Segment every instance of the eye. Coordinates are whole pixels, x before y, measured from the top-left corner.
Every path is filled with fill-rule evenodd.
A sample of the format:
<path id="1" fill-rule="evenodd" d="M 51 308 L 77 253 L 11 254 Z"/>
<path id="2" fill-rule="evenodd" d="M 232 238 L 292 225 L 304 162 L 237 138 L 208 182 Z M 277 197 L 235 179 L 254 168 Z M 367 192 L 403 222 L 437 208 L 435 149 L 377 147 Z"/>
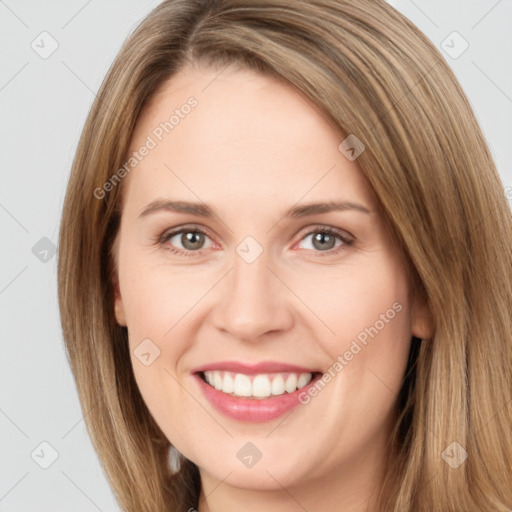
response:
<path id="1" fill-rule="evenodd" d="M 309 231 L 301 240 L 301 242 L 310 239 L 310 247 L 306 248 L 317 252 L 328 253 L 325 255 L 330 255 L 335 254 L 354 244 L 354 238 L 342 231 L 332 227 L 318 226 L 313 231 Z M 336 243 L 338 239 L 339 243 Z"/>
<path id="2" fill-rule="evenodd" d="M 201 252 L 206 238 L 209 238 L 206 232 L 196 227 L 191 227 L 187 228 L 181 228 L 180 230 L 164 233 L 159 239 L 160 244 L 173 253 L 182 254 L 186 256 Z M 182 247 L 175 248 L 177 243 L 182 245 Z M 172 240 L 176 238 L 176 242 Z"/>

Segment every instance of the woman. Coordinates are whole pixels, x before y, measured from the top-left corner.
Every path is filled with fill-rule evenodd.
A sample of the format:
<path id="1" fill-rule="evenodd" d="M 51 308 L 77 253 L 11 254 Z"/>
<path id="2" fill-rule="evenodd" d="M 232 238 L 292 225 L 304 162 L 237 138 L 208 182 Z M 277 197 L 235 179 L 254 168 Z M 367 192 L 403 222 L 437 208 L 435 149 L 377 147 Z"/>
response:
<path id="1" fill-rule="evenodd" d="M 440 54 L 417 28 L 383 1 L 198 1 L 173 0 L 161 3 L 128 39 L 102 85 L 87 120 L 76 155 L 64 205 L 59 248 L 59 299 L 65 340 L 90 435 L 123 511 L 243 510 L 504 511 L 512 508 L 512 357 L 511 216 L 502 185 L 468 100 Z"/>

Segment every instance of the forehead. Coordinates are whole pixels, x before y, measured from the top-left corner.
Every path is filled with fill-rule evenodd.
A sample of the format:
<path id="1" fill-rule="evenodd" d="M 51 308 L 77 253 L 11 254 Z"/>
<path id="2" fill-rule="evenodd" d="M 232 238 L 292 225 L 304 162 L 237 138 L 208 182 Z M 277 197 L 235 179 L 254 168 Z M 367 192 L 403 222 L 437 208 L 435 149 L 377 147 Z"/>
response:
<path id="1" fill-rule="evenodd" d="M 187 67 L 161 86 L 139 118 L 132 140 L 129 153 L 137 152 L 144 146 L 152 147 L 141 160 L 137 162 L 127 179 L 128 197 L 135 189 L 138 196 L 149 202 L 158 191 L 160 196 L 179 190 L 182 198 L 193 200 L 211 198 L 211 202 L 232 201 L 241 196 L 248 201 L 271 196 L 279 203 L 283 200 L 296 202 L 306 195 L 309 201 L 325 199 L 326 194 L 332 199 L 359 199 L 371 205 L 373 201 L 372 193 L 355 161 L 348 160 L 337 148 L 346 136 L 331 124 L 328 119 L 305 95 L 284 81 L 249 70 Z"/>

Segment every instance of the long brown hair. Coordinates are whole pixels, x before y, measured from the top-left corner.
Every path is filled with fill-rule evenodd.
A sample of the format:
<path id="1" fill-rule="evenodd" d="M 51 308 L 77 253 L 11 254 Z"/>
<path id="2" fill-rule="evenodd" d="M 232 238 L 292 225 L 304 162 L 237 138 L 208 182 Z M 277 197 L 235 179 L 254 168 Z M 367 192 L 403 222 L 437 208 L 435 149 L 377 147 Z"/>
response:
<path id="1" fill-rule="evenodd" d="M 159 86 L 191 61 L 222 68 L 234 64 L 282 78 L 306 94 L 342 133 L 356 135 L 366 146 L 357 163 L 373 188 L 397 243 L 404 254 L 415 291 L 427 299 L 434 325 L 434 336 L 418 345 L 398 400 L 399 416 L 391 443 L 395 450 L 382 492 L 380 510 L 425 512 L 506 511 L 512 507 L 512 217 L 497 170 L 471 107 L 453 73 L 433 44 L 407 19 L 382 0 L 168 0 L 153 10 L 127 40 L 105 78 L 88 116 L 75 157 L 65 199 L 59 241 L 58 282 L 62 328 L 88 431 L 122 509 L 131 512 L 185 510 L 197 506 L 200 483 L 198 468 L 186 459 L 177 473 L 170 472 L 167 456 L 170 444 L 152 418 L 141 397 L 132 372 L 126 329 L 117 325 L 114 315 L 112 243 L 119 225 L 122 183 L 115 182 L 106 193 L 97 194 L 125 163 L 132 134 L 139 115 Z M 449 463 L 454 454 L 461 460 L 458 466 Z"/>

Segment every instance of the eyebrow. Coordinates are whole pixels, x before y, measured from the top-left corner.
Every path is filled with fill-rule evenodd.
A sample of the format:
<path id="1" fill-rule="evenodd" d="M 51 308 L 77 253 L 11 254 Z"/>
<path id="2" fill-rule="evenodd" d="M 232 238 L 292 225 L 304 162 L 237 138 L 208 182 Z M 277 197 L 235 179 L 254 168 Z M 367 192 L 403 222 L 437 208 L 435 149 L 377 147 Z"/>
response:
<path id="1" fill-rule="evenodd" d="M 200 203 L 184 201 L 179 201 L 163 200 L 159 199 L 150 203 L 144 208 L 139 216 L 141 218 L 156 213 L 163 212 L 186 213 L 201 217 L 208 218 L 216 217 L 216 215 L 211 207 L 204 203 Z M 329 201 L 331 202 L 313 203 L 291 207 L 284 215 L 284 217 L 299 218 L 322 213 L 328 213 L 334 211 L 357 211 L 362 213 L 371 214 L 371 210 L 360 204 L 347 201 Z"/>

